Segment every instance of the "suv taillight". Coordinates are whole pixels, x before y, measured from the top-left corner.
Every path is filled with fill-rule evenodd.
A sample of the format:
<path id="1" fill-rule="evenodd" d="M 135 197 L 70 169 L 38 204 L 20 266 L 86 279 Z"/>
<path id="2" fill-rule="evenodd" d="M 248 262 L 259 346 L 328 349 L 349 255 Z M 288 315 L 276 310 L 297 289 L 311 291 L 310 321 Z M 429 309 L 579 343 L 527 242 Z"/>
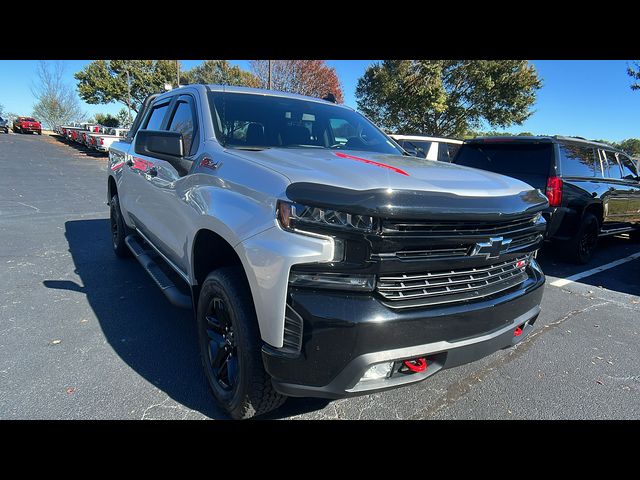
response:
<path id="1" fill-rule="evenodd" d="M 549 202 L 549 206 L 553 207 L 557 207 L 561 205 L 562 199 L 562 194 L 563 182 L 560 177 L 553 176 L 548 178 L 546 190 L 546 195 Z"/>
<path id="2" fill-rule="evenodd" d="M 104 145 L 104 140 L 101 136 L 100 139 L 100 145 Z"/>

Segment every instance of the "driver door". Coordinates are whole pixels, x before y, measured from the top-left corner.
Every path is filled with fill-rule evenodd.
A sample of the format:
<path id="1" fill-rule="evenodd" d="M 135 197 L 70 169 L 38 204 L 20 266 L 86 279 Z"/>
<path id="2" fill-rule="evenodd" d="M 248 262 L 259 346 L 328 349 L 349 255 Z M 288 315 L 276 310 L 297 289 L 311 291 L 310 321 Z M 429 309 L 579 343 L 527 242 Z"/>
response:
<path id="1" fill-rule="evenodd" d="M 189 269 L 187 247 L 190 214 L 188 205 L 185 201 L 188 194 L 186 182 L 193 163 L 192 158 L 196 154 L 200 144 L 199 124 L 197 120 L 195 98 L 187 93 L 175 97 L 169 106 L 167 114 L 159 129 L 181 133 L 183 141 L 184 156 L 180 158 L 161 158 L 151 155 L 142 157 L 147 169 L 143 176 L 145 184 L 143 189 L 145 198 L 141 202 L 144 213 L 145 234 L 168 259 L 186 275 Z"/>

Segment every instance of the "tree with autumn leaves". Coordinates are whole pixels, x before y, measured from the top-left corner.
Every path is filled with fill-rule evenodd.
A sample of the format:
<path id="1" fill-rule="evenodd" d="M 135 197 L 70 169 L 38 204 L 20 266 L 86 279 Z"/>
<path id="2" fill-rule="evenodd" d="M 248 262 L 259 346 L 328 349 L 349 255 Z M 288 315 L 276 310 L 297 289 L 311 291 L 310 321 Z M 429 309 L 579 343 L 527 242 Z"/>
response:
<path id="1" fill-rule="evenodd" d="M 271 60 L 271 81 L 272 89 L 282 91 L 315 97 L 323 98 L 330 94 L 334 95 L 337 103 L 343 103 L 344 99 L 341 85 L 334 67 L 328 66 L 324 60 Z M 252 60 L 250 63 L 252 72 L 259 79 L 261 88 L 267 88 L 269 75 L 269 60 Z"/>

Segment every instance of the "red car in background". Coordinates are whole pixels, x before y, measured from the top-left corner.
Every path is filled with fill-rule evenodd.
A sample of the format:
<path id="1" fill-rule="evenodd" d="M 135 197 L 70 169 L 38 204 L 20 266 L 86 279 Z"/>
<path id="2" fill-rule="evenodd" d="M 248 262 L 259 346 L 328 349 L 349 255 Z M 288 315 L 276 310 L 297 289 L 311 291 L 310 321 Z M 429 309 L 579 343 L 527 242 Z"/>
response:
<path id="1" fill-rule="evenodd" d="M 21 133 L 34 132 L 40 135 L 42 134 L 42 127 L 40 122 L 31 117 L 17 117 L 13 123 L 13 129 L 14 133 Z"/>

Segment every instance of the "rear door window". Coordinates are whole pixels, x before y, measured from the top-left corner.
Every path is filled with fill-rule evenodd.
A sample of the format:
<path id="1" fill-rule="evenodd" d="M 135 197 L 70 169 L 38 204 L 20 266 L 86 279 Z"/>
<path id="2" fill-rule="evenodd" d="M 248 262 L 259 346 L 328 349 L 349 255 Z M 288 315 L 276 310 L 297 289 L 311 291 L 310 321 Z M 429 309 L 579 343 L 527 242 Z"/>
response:
<path id="1" fill-rule="evenodd" d="M 446 162 L 450 162 L 452 157 L 451 152 L 450 154 L 449 144 L 443 142 L 439 142 L 441 143 L 438 143 L 438 151 L 437 160 L 439 161 Z"/>
<path id="2" fill-rule="evenodd" d="M 459 150 L 461 146 L 460 144 L 448 143 L 447 145 L 450 161 L 452 161 L 455 157 Z"/>
<path id="3" fill-rule="evenodd" d="M 620 165 L 622 169 L 622 175 L 623 179 L 628 180 L 636 180 L 637 176 L 636 168 L 632 160 L 628 156 L 619 153 L 617 154 Z"/>
<path id="4" fill-rule="evenodd" d="M 432 142 L 425 141 L 405 140 L 403 146 L 412 152 L 415 152 L 416 156 L 422 158 L 426 158 L 432 143 Z"/>
<path id="5" fill-rule="evenodd" d="M 622 179 L 621 171 L 614 152 L 601 150 L 603 162 L 603 166 L 604 174 L 605 178 L 616 179 Z"/>
<path id="6" fill-rule="evenodd" d="M 599 168 L 596 161 L 594 148 L 581 145 L 567 144 L 559 144 L 561 169 L 562 175 L 566 177 L 586 177 L 588 178 L 598 176 Z"/>

